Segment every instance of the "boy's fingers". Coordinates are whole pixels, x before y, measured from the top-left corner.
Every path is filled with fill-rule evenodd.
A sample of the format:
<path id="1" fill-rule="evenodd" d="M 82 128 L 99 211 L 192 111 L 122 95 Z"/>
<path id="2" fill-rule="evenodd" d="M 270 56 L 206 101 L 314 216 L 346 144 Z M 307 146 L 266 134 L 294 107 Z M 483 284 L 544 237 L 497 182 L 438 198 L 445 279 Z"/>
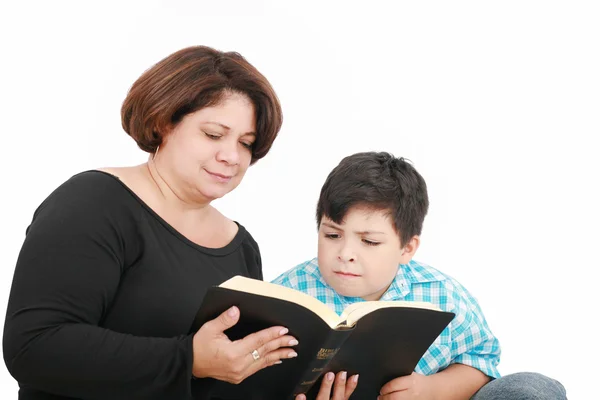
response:
<path id="1" fill-rule="evenodd" d="M 323 378 L 322 380 L 320 389 L 318 394 L 315 400 L 329 400 L 331 395 L 331 388 L 332 388 L 335 376 L 333 372 L 328 372 Z"/>
<path id="2" fill-rule="evenodd" d="M 352 394 L 356 388 L 358 384 L 358 381 L 359 375 L 357 374 L 352 376 L 348 379 L 345 389 L 345 395 L 344 399 L 348 399 Z"/>
<path id="3" fill-rule="evenodd" d="M 404 376 L 392 380 L 384 385 L 380 390 L 380 394 L 383 395 L 399 391 L 405 390 L 409 387 L 410 379 L 412 379 L 412 376 Z"/>
<path id="4" fill-rule="evenodd" d="M 332 400 L 345 400 L 347 373 L 346 371 L 342 371 L 337 374 L 335 379 L 333 391 L 333 395 Z"/>

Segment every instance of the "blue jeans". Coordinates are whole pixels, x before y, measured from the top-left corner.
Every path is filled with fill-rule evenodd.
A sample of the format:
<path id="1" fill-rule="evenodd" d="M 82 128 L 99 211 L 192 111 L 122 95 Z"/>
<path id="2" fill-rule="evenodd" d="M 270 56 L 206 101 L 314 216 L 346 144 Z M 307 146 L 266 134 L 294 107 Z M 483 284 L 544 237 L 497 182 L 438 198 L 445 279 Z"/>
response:
<path id="1" fill-rule="evenodd" d="M 501 377 L 490 382 L 481 388 L 470 400 L 567 400 L 566 391 L 562 384 L 555 380 L 538 373 L 526 372 L 521 372 Z"/>

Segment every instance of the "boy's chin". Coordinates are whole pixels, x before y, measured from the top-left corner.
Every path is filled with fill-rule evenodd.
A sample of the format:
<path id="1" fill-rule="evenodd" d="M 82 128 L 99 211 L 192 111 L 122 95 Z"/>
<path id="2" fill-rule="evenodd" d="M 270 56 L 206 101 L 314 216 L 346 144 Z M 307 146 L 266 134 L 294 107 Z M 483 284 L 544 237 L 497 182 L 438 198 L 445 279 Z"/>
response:
<path id="1" fill-rule="evenodd" d="M 357 288 L 353 288 L 342 285 L 337 284 L 333 284 L 332 287 L 339 295 L 346 297 L 362 297 L 365 295 L 364 291 Z"/>

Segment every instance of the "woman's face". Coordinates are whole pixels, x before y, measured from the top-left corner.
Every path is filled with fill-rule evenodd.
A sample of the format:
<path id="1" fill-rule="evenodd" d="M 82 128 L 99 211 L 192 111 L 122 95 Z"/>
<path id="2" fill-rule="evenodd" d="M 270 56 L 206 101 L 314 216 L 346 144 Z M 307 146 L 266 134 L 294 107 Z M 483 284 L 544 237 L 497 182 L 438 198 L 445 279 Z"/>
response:
<path id="1" fill-rule="evenodd" d="M 222 102 L 218 105 L 201 109 L 185 116 L 166 136 L 154 160 L 159 166 L 159 173 L 162 169 L 176 185 L 175 192 L 179 197 L 196 202 L 209 202 L 225 195 L 238 186 L 250 164 L 252 156 L 251 148 L 256 138 L 256 131 L 255 111 L 252 103 L 245 95 L 234 93 L 225 96 Z"/>

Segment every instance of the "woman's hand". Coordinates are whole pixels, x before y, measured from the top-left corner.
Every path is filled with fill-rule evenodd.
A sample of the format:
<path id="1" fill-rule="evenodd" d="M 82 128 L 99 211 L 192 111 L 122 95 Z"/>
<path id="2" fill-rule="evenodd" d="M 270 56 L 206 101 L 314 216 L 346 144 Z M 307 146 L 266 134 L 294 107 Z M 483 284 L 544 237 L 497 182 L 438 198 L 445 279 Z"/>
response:
<path id="1" fill-rule="evenodd" d="M 319 392 L 315 400 L 348 400 L 351 395 L 357 387 L 358 379 L 358 375 L 354 375 L 347 379 L 347 373 L 344 371 L 337 373 L 337 377 L 333 372 L 328 372 L 323 378 Z M 306 400 L 306 396 L 303 394 L 296 396 L 295 400 Z M 333 398 L 331 393 L 333 386 Z"/>
<path id="2" fill-rule="evenodd" d="M 204 324 L 193 337 L 193 349 L 194 355 L 192 372 L 195 377 L 200 378 L 209 377 L 235 384 L 239 383 L 249 376 L 266 367 L 281 363 L 281 360 L 298 356 L 290 347 L 299 344 L 292 336 L 286 335 L 288 331 L 285 327 L 272 327 L 249 335 L 242 339 L 233 342 L 225 335 L 224 331 L 238 323 L 240 313 L 238 307 L 232 307 L 215 319 Z"/>

